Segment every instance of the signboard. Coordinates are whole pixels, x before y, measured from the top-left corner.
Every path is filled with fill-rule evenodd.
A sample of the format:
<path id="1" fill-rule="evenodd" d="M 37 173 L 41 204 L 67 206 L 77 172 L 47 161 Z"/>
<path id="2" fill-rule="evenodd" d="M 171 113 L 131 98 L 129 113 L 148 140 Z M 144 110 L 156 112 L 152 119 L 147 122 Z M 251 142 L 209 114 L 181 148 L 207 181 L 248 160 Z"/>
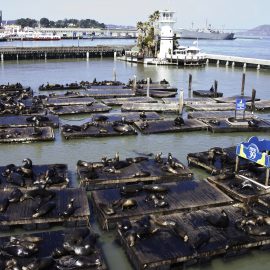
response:
<path id="1" fill-rule="evenodd" d="M 264 152 L 262 151 L 270 151 L 270 141 L 264 140 L 260 140 L 256 137 L 251 137 L 248 142 L 241 143 L 241 144 L 237 146 L 236 150 L 236 154 L 240 157 L 247 159 L 265 167 L 270 168 L 270 156 L 268 155 Z"/>
<path id="2" fill-rule="evenodd" d="M 245 110 L 246 108 L 246 100 L 244 99 L 238 98 L 240 99 L 236 99 L 236 110 Z"/>

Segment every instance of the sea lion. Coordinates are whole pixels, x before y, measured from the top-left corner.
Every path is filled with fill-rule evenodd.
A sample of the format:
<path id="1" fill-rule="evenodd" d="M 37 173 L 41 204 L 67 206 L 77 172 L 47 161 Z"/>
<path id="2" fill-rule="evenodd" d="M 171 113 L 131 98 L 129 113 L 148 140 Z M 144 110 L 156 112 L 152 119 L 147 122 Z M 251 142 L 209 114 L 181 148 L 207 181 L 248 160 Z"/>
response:
<path id="1" fill-rule="evenodd" d="M 161 168 L 162 170 L 170 173 L 173 174 L 177 175 L 178 174 L 177 170 L 174 169 L 171 165 L 167 164 L 163 165 Z"/>
<path id="2" fill-rule="evenodd" d="M 16 165 L 12 164 L 8 164 L 10 165 L 5 166 L 3 173 L 2 171 L 2 176 L 7 177 L 9 175 L 11 174 L 9 173 L 16 171 L 17 168 Z"/>
<path id="3" fill-rule="evenodd" d="M 154 193 L 164 193 L 168 192 L 169 189 L 167 189 L 169 188 L 163 185 L 155 184 L 153 185 L 144 185 L 143 188 L 144 191 Z"/>
<path id="4" fill-rule="evenodd" d="M 175 126 L 184 126 L 185 125 L 185 121 L 184 120 L 181 116 L 177 116 L 174 120 L 174 121 Z"/>
<path id="5" fill-rule="evenodd" d="M 118 223 L 118 230 L 119 228 L 122 232 L 126 232 L 132 228 L 132 225 L 129 219 L 124 219 Z"/>
<path id="6" fill-rule="evenodd" d="M 108 117 L 104 115 L 98 115 L 94 117 L 94 121 L 103 122 L 107 121 L 108 119 Z"/>
<path id="7" fill-rule="evenodd" d="M 129 209 L 136 208 L 137 206 L 138 205 L 136 200 L 134 199 L 124 199 L 121 204 L 122 211 Z"/>
<path id="8" fill-rule="evenodd" d="M 135 157 L 133 158 L 126 158 L 126 161 L 129 163 L 138 163 L 143 161 L 147 161 L 150 159 L 147 157 Z"/>
<path id="9" fill-rule="evenodd" d="M 126 185 L 121 187 L 120 189 L 120 193 L 123 195 L 128 195 L 137 193 L 141 191 L 142 191 L 143 187 L 144 186 L 140 183 L 138 184 Z"/>
<path id="10" fill-rule="evenodd" d="M 69 254 L 68 250 L 67 250 L 63 247 L 57 247 L 53 250 L 52 255 L 52 257 L 55 259 L 65 256 Z"/>
<path id="11" fill-rule="evenodd" d="M 135 173 L 131 176 L 134 178 L 140 177 L 138 178 L 147 177 L 148 177 L 152 174 L 150 172 L 146 171 L 139 171 Z"/>
<path id="12" fill-rule="evenodd" d="M 112 125 L 113 129 L 118 132 L 123 134 L 128 133 L 130 133 L 134 131 L 132 127 L 127 124 L 120 122 L 114 122 Z"/>
<path id="13" fill-rule="evenodd" d="M 20 201 L 23 201 L 29 199 L 33 200 L 37 197 L 41 197 L 39 198 L 44 199 L 46 198 L 48 200 L 52 199 L 55 195 L 55 192 L 51 190 L 47 190 L 46 187 L 46 183 L 45 186 L 43 188 L 39 186 L 40 187 L 34 188 L 36 189 L 26 191 L 20 199 Z"/>
<path id="14" fill-rule="evenodd" d="M 137 235 L 136 230 L 135 232 L 132 228 L 131 230 L 129 230 L 126 232 L 125 232 L 124 236 L 127 242 L 128 246 L 130 246 L 130 247 L 134 246 L 136 241 Z"/>
<path id="15" fill-rule="evenodd" d="M 28 158 L 27 158 L 23 160 L 23 166 L 19 167 L 17 171 L 21 172 L 24 175 L 22 176 L 28 177 L 32 177 L 33 175 L 33 167 L 32 160 Z"/>
<path id="16" fill-rule="evenodd" d="M 11 171 L 9 175 L 8 175 L 6 180 L 7 182 L 12 184 L 18 186 L 22 187 L 25 186 L 25 180 L 23 176 L 19 173 L 17 172 Z"/>
<path id="17" fill-rule="evenodd" d="M 69 256 L 64 256 L 60 258 L 55 260 L 56 262 L 56 267 L 59 269 L 88 269 L 88 268 L 101 265 L 101 263 L 99 259 L 93 259 L 85 256 L 81 256 L 67 255 Z"/>
<path id="18" fill-rule="evenodd" d="M 4 213 L 7 209 L 9 205 L 9 201 L 8 198 L 3 198 L 0 202 L 0 213 Z"/>
<path id="19" fill-rule="evenodd" d="M 61 213 L 58 215 L 65 218 L 67 218 L 73 215 L 75 211 L 79 208 L 77 205 L 77 208 L 74 204 L 74 200 L 76 199 L 73 198 L 72 197 L 67 205 L 67 208 Z"/>
<path id="20" fill-rule="evenodd" d="M 56 203 L 53 201 L 49 201 L 42 205 L 34 211 L 35 213 L 31 216 L 34 218 L 36 218 L 41 217 L 45 215 L 51 211 L 56 207 Z"/>
<path id="21" fill-rule="evenodd" d="M 217 214 L 217 213 L 206 216 L 206 221 L 210 224 L 215 227 L 221 228 L 225 228 L 229 226 L 229 218 L 227 213 L 222 209 L 220 214 Z"/>
<path id="22" fill-rule="evenodd" d="M 14 188 L 12 192 L 9 194 L 8 199 L 10 203 L 16 203 L 20 201 L 20 199 L 23 195 L 23 194 L 20 189 L 16 188 Z"/>
<path id="23" fill-rule="evenodd" d="M 31 134 L 32 136 L 37 137 L 42 136 L 43 132 L 43 130 L 42 129 L 35 126 L 33 132 Z"/>
<path id="24" fill-rule="evenodd" d="M 5 252 L 13 256 L 18 257 L 30 257 L 38 252 L 38 248 L 37 247 L 33 249 L 28 249 L 28 248 L 24 246 L 19 244 L 17 245 L 12 244 L 8 243 L 1 248 L 5 251 Z"/>
<path id="25" fill-rule="evenodd" d="M 146 119 L 147 117 L 146 113 L 144 112 L 146 111 L 142 111 L 139 115 L 140 118 L 142 119 Z"/>
<path id="26" fill-rule="evenodd" d="M 209 231 L 207 230 L 204 231 L 199 233 L 198 234 L 194 240 L 193 245 L 194 249 L 197 250 L 201 249 L 201 248 L 209 243 L 211 236 Z"/>

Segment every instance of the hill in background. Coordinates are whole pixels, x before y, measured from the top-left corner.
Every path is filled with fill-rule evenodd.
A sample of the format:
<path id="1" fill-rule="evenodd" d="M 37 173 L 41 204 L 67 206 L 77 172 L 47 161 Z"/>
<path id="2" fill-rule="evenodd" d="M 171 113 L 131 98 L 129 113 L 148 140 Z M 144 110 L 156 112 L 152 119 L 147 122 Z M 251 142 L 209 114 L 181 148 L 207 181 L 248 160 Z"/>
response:
<path id="1" fill-rule="evenodd" d="M 261 25 L 259 26 L 244 32 L 241 32 L 237 33 L 238 35 L 245 36 L 251 36 L 266 37 L 270 37 L 270 25 Z"/>

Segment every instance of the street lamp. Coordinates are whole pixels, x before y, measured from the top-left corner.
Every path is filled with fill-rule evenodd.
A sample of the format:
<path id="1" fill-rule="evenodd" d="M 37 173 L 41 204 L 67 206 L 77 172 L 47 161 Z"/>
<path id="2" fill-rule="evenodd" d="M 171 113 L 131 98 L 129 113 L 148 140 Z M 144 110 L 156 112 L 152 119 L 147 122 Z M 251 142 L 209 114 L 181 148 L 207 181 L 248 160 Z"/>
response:
<path id="1" fill-rule="evenodd" d="M 77 37 L 78 41 L 78 48 L 79 46 L 79 36 Z"/>

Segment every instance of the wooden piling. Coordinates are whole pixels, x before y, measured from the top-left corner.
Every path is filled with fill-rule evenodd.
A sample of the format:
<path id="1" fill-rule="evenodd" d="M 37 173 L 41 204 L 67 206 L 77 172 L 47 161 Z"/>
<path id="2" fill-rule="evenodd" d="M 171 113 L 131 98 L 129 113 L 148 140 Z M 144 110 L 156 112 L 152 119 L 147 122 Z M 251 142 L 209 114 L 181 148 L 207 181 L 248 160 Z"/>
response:
<path id="1" fill-rule="evenodd" d="M 192 87 L 192 74 L 189 74 L 189 81 L 188 90 L 191 91 Z"/>
<path id="2" fill-rule="evenodd" d="M 247 74 L 243 73 L 242 78 L 241 94 L 241 96 L 244 96 L 245 80 L 246 75 Z"/>
<path id="3" fill-rule="evenodd" d="M 214 82 L 214 97 L 217 98 L 218 85 L 218 81 L 216 79 Z"/>
<path id="4" fill-rule="evenodd" d="M 150 95 L 150 78 L 147 78 L 147 96 L 149 99 Z"/>
<path id="5" fill-rule="evenodd" d="M 251 107 L 252 115 L 254 113 L 255 109 L 255 105 L 256 91 L 255 89 L 252 89 L 252 96 Z"/>
<path id="6" fill-rule="evenodd" d="M 179 113 L 182 117 L 183 112 L 184 100 L 184 91 L 182 90 L 180 90 L 179 99 Z"/>
<path id="7" fill-rule="evenodd" d="M 116 83 L 116 70 L 117 69 L 113 68 L 113 78 Z"/>

